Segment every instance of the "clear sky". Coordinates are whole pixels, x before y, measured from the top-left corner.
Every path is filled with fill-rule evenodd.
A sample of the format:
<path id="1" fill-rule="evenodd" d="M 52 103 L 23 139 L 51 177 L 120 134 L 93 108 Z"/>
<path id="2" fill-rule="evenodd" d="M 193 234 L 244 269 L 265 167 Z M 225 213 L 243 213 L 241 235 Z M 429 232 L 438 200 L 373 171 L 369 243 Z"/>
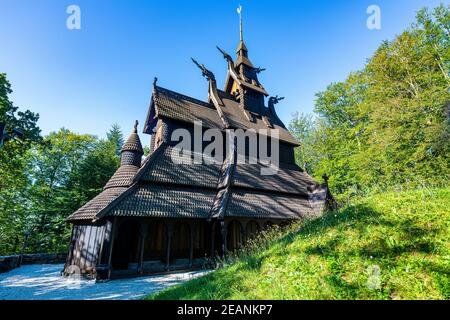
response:
<path id="1" fill-rule="evenodd" d="M 268 69 L 259 77 L 269 94 L 287 97 L 276 107 L 279 115 L 287 125 L 293 112 L 312 112 L 316 93 L 332 82 L 344 80 L 350 72 L 360 69 L 383 40 L 391 39 L 414 22 L 415 12 L 423 6 L 433 7 L 446 0 L 349 0 L 269 1 L 260 0 L 214 1 L 151 1 L 123 0 L 119 1 L 87 0 L 0 0 L 0 72 L 5 72 L 13 86 L 12 100 L 20 107 L 29 109 L 40 114 L 39 124 L 45 134 L 62 127 L 81 133 L 91 133 L 103 137 L 112 124 L 117 122 L 127 136 L 136 118 L 143 124 L 150 100 L 152 79 L 157 76 L 159 85 L 203 100 L 207 98 L 207 82 L 190 60 L 191 55 L 214 72 L 221 88 L 226 76 L 226 63 L 214 46 L 219 45 L 233 56 L 239 40 L 239 20 L 236 9 L 240 3 L 243 7 L 244 37 L 253 64 Z M 381 30 L 369 30 L 366 26 L 367 6 L 377 4 L 381 9 Z M 81 8 L 81 30 L 70 30 L 66 28 L 67 8 L 72 3 Z"/>

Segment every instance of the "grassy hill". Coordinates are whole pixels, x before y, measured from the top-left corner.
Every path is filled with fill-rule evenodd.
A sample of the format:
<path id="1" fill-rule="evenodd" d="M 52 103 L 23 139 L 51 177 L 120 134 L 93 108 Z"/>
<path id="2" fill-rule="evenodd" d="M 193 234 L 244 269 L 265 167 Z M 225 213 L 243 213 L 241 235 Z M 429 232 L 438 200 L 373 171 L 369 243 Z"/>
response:
<path id="1" fill-rule="evenodd" d="M 335 212 L 331 212 L 318 220 L 303 222 L 282 233 L 273 232 L 268 241 L 266 234 L 260 242 L 260 248 L 246 251 L 225 266 L 205 276 L 168 289 L 148 297 L 148 299 L 450 299 L 450 189 L 425 189 L 416 191 L 384 193 L 355 201 Z"/>

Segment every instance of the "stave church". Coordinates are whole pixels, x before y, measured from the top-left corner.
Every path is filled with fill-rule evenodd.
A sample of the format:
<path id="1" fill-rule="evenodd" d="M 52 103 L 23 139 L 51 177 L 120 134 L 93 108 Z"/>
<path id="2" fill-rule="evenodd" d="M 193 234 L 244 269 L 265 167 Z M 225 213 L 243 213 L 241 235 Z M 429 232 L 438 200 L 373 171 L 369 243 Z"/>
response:
<path id="1" fill-rule="evenodd" d="M 219 48 L 219 54 L 223 55 L 228 70 L 223 89 L 219 89 L 213 73 L 204 66 L 194 61 L 208 82 L 208 100 L 202 101 L 159 86 L 155 77 L 149 108 L 143 127 L 143 134 L 151 135 L 150 154 L 143 159 L 144 152 L 138 133 L 138 122 L 122 147 L 120 167 L 104 187 L 102 192 L 66 219 L 73 226 L 69 251 L 63 273 L 69 275 L 77 271 L 100 280 L 186 270 L 203 267 L 208 259 L 240 248 L 260 231 L 273 225 L 284 225 L 296 220 L 320 216 L 331 197 L 326 184 L 319 184 L 294 163 L 294 150 L 299 144 L 278 117 L 274 106 L 282 99 L 270 96 L 257 77 L 264 69 L 255 67 L 250 60 L 247 48 L 243 39 L 241 18 L 240 37 L 235 59 Z M 180 159 L 174 159 L 184 151 L 170 139 L 174 131 L 181 128 L 193 133 L 196 122 L 202 124 L 201 130 L 217 129 L 225 136 L 227 129 L 253 130 L 257 132 L 277 130 L 279 161 L 277 173 L 270 175 L 260 174 L 267 164 L 259 159 L 250 163 L 237 161 L 238 156 L 245 159 L 249 157 L 247 150 L 242 154 L 238 154 L 235 140 L 228 140 L 225 148 L 234 151 L 226 153 L 219 161 L 196 163 L 186 160 L 186 156 L 194 158 L 196 151 L 185 152 Z M 256 144 L 249 147 L 260 148 L 260 138 Z"/>

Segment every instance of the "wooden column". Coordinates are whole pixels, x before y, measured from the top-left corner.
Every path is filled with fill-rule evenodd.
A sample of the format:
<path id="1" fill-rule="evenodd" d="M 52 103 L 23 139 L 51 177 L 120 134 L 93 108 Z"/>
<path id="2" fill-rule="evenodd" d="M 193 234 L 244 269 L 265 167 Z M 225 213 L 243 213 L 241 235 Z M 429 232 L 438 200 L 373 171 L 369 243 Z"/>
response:
<path id="1" fill-rule="evenodd" d="M 211 254 L 210 258 L 213 258 L 215 255 L 215 240 L 216 222 L 212 222 L 211 225 Z"/>
<path id="2" fill-rule="evenodd" d="M 227 225 L 224 220 L 221 220 L 220 223 L 221 228 L 222 242 L 222 257 L 224 257 L 227 250 Z"/>
<path id="3" fill-rule="evenodd" d="M 196 224 L 194 223 L 190 223 L 190 243 L 189 264 L 189 268 L 191 268 L 193 264 L 194 254 L 194 248 L 196 233 Z"/>
<path id="4" fill-rule="evenodd" d="M 109 250 L 108 265 L 108 277 L 106 278 L 110 279 L 112 270 L 112 260 L 113 250 L 114 244 L 118 234 L 117 229 L 118 231 L 118 220 L 115 216 L 112 222 L 112 228 L 110 244 Z"/>
<path id="5" fill-rule="evenodd" d="M 247 219 L 246 221 L 245 221 L 241 224 L 242 230 L 241 229 L 242 235 L 242 246 L 246 245 L 247 241 L 247 226 L 249 222 Z"/>
<path id="6" fill-rule="evenodd" d="M 168 222 L 166 230 L 167 234 L 167 238 L 166 257 L 166 263 L 165 270 L 168 271 L 169 271 L 170 265 L 170 258 L 171 244 L 173 233 L 173 224 Z"/>
<path id="7" fill-rule="evenodd" d="M 264 222 L 259 220 L 256 220 L 257 223 L 259 228 L 258 231 L 262 231 L 264 226 Z"/>
<path id="8" fill-rule="evenodd" d="M 65 271 L 68 266 L 72 265 L 73 249 L 74 251 L 75 245 L 75 229 L 76 225 L 72 226 L 71 236 L 70 240 L 71 239 L 68 256 L 67 256 L 63 271 Z"/>
<path id="9" fill-rule="evenodd" d="M 145 222 L 141 224 L 140 229 L 140 234 L 139 249 L 138 268 L 138 272 L 139 274 L 143 274 L 143 262 L 144 254 L 145 240 L 147 236 L 148 230 L 148 223 Z"/>

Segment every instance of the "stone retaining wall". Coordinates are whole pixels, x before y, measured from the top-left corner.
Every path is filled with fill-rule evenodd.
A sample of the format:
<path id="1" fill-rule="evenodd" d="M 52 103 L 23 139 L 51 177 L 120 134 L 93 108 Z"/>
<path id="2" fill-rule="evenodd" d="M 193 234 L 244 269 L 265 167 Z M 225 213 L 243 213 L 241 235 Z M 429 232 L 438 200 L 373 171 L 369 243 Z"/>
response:
<path id="1" fill-rule="evenodd" d="M 22 260 L 22 265 L 31 264 L 45 264 L 64 263 L 66 260 L 67 254 L 65 253 L 53 254 L 24 254 Z M 0 256 L 0 273 L 9 271 L 17 267 L 20 259 L 20 255 L 13 255 L 11 256 Z"/>

